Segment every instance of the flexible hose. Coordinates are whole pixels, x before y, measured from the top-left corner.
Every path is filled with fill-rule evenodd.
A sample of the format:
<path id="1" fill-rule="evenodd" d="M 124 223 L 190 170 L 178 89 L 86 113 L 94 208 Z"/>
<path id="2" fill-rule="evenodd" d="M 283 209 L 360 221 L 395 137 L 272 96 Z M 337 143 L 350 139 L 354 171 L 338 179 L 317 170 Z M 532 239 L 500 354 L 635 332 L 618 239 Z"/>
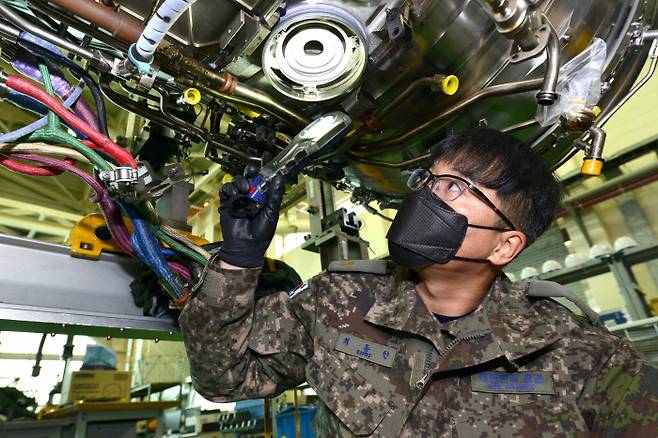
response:
<path id="1" fill-rule="evenodd" d="M 0 156 L 0 165 L 12 171 L 32 176 L 56 176 L 61 174 L 65 171 L 47 166 L 36 166 L 24 164 L 13 160 L 6 156 Z M 65 160 L 68 164 L 72 165 L 76 162 L 68 158 Z M 15 154 L 19 159 L 21 154 Z"/>
<path id="2" fill-rule="evenodd" d="M 8 75 L 6 85 L 10 88 L 32 97 L 40 101 L 45 104 L 62 119 L 71 126 L 86 136 L 104 151 L 115 159 L 121 164 L 137 168 L 137 163 L 131 154 L 106 136 L 95 130 L 86 123 L 66 109 L 55 97 L 51 96 L 35 84 L 30 81 L 20 77 L 12 75 Z"/>
<path id="3" fill-rule="evenodd" d="M 48 121 L 47 117 L 44 117 L 30 124 L 11 132 L 0 135 L 0 142 L 5 143 L 15 141 L 29 134 L 46 125 Z M 79 98 L 82 93 L 82 87 L 77 87 L 74 91 L 64 102 L 64 106 L 68 108 Z"/>
<path id="4" fill-rule="evenodd" d="M 130 54 L 134 59 L 140 63 L 151 63 L 155 52 L 167 33 L 178 19 L 196 0 L 165 0 L 148 22 L 138 40 L 130 49 Z"/>
<path id="5" fill-rule="evenodd" d="M 37 59 L 30 53 L 24 50 L 17 53 L 11 63 L 13 68 L 35 81 L 43 83 L 43 79 L 36 65 Z M 74 110 L 77 115 L 95 129 L 99 129 L 98 120 L 83 97 L 74 103 Z M 61 75 L 56 72 L 51 72 L 51 78 L 55 93 L 63 100 L 67 99 L 74 91 L 74 88 Z"/>
<path id="6" fill-rule="evenodd" d="M 5 154 L 17 153 L 32 154 L 46 156 L 70 158 L 80 162 L 89 163 L 89 160 L 85 156 L 70 148 L 42 143 L 20 143 L 18 144 L 0 143 L 0 153 Z"/>
<path id="7" fill-rule="evenodd" d="M 97 112 L 98 128 L 103 135 L 108 136 L 107 119 L 105 104 L 102 94 L 97 84 L 85 70 L 66 56 L 54 45 L 28 32 L 21 32 L 19 38 L 19 42 L 22 47 L 37 55 L 41 56 L 69 70 L 74 75 L 85 82 L 91 93 L 97 108 Z"/>
<path id="8" fill-rule="evenodd" d="M 41 163 L 46 165 L 50 168 L 56 169 L 61 173 L 65 171 L 76 175 L 92 188 L 95 193 L 95 197 L 104 216 L 109 230 L 111 234 L 119 246 L 131 256 L 135 255 L 130 242 L 130 236 L 122 220 L 120 211 L 109 196 L 105 187 L 88 174 L 74 166 L 71 162 L 59 160 L 47 157 L 38 156 L 33 154 L 17 153 L 13 152 L 11 156 L 21 159 Z"/>

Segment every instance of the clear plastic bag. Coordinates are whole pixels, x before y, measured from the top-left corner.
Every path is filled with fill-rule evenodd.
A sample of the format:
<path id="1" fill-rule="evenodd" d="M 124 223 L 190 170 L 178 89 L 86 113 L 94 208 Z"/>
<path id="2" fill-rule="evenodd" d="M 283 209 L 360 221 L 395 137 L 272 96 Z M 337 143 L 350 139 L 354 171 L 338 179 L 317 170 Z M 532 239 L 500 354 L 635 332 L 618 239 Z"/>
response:
<path id="1" fill-rule="evenodd" d="M 592 107 L 597 104 L 601 96 L 601 79 L 607 54 L 607 49 L 605 41 L 599 38 L 594 38 L 591 44 L 584 50 L 561 68 L 557 85 L 557 91 L 559 98 L 553 105 L 539 108 L 536 119 L 543 126 L 548 126 L 557 122 L 562 115 L 574 112 L 584 107 Z"/>

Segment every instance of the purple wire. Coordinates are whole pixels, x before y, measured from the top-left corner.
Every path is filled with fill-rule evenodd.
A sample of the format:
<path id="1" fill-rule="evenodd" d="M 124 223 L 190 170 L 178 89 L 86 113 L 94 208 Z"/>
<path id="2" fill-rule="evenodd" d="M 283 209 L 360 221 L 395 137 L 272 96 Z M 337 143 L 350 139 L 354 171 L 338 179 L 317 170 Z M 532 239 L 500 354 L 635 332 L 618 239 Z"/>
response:
<path id="1" fill-rule="evenodd" d="M 123 221 L 121 210 L 111 199 L 105 187 L 91 176 L 73 165 L 61 160 L 32 154 L 15 153 L 11 153 L 12 156 L 17 158 L 44 164 L 57 169 L 70 172 L 78 176 L 93 189 L 96 194 L 98 204 L 105 218 L 108 227 L 112 235 L 117 243 L 123 250 L 134 258 L 136 257 L 131 241 L 130 235 Z M 187 282 L 191 281 L 191 277 L 190 270 L 183 263 L 169 261 L 168 264 L 172 270 L 177 271 Z"/>
<path id="2" fill-rule="evenodd" d="M 129 234 L 122 219 L 121 214 L 118 208 L 110 198 L 105 187 L 88 174 L 73 165 L 57 159 L 30 154 L 12 153 L 10 154 L 17 158 L 45 164 L 56 169 L 71 172 L 79 177 L 93 189 L 96 194 L 97 201 L 106 220 L 107 225 L 112 235 L 119 246 L 126 252 L 134 257 L 134 252 L 130 240 Z"/>
<path id="3" fill-rule="evenodd" d="M 20 49 L 16 54 L 11 64 L 18 71 L 28 77 L 41 83 L 43 82 L 42 76 L 37 65 L 37 58 L 30 53 Z M 74 112 L 82 119 L 98 131 L 99 128 L 98 119 L 89 105 L 82 97 L 74 104 Z M 74 89 L 60 73 L 56 71 L 51 71 L 51 79 L 55 93 L 64 100 L 70 96 Z"/>

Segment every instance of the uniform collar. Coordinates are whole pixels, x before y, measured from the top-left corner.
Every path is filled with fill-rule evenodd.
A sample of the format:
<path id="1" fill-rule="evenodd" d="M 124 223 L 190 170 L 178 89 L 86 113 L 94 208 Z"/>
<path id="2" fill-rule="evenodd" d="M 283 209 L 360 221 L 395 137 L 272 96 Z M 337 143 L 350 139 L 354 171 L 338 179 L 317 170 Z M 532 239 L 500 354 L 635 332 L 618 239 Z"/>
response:
<path id="1" fill-rule="evenodd" d="M 487 333 L 492 333 L 490 339 L 495 343 L 493 350 L 506 357 L 512 365 L 519 359 L 544 348 L 558 340 L 559 336 L 556 327 L 537 312 L 526 295 L 528 287 L 526 283 L 512 283 L 502 274 L 493 282 L 485 299 L 475 311 L 463 318 L 440 325 L 429 311 L 415 289 L 412 273 L 403 269 L 397 269 L 393 274 L 386 288 L 376 295 L 374 304 L 370 308 L 364 318 L 368 322 L 385 327 L 422 336 L 433 342 L 439 350 L 444 343 L 441 339 L 440 331 L 445 331 L 456 337 L 465 337 Z"/>
<path id="2" fill-rule="evenodd" d="M 370 307 L 365 316 L 364 320 L 376 325 L 421 336 L 431 341 L 438 350 L 442 345 L 439 323 L 429 311 L 415 289 L 415 272 L 399 267 L 394 270 L 386 287 L 376 293 L 374 304 Z"/>

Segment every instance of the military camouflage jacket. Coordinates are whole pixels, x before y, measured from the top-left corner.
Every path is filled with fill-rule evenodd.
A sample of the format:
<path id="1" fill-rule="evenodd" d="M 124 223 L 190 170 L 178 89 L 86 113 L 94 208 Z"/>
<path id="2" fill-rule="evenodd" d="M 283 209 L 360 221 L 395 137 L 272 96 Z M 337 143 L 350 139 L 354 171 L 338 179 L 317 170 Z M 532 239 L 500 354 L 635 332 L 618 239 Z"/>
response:
<path id="1" fill-rule="evenodd" d="M 294 291 L 274 294 L 254 302 L 254 290 L 260 270 L 228 271 L 211 266 L 201 290 L 182 312 L 180 322 L 191 366 L 193 384 L 200 394 L 212 401 L 221 402 L 271 396 L 307 381 L 324 403 L 317 414 L 316 431 L 322 437 L 365 436 L 391 437 L 604 436 L 658 437 L 658 371 L 644 362 L 627 342 L 577 316 L 551 299 L 529 299 L 525 283 L 511 283 L 502 275 L 493 284 L 483 303 L 470 315 L 441 325 L 430 312 L 415 290 L 414 283 L 403 276 L 354 272 L 324 272 Z"/>

